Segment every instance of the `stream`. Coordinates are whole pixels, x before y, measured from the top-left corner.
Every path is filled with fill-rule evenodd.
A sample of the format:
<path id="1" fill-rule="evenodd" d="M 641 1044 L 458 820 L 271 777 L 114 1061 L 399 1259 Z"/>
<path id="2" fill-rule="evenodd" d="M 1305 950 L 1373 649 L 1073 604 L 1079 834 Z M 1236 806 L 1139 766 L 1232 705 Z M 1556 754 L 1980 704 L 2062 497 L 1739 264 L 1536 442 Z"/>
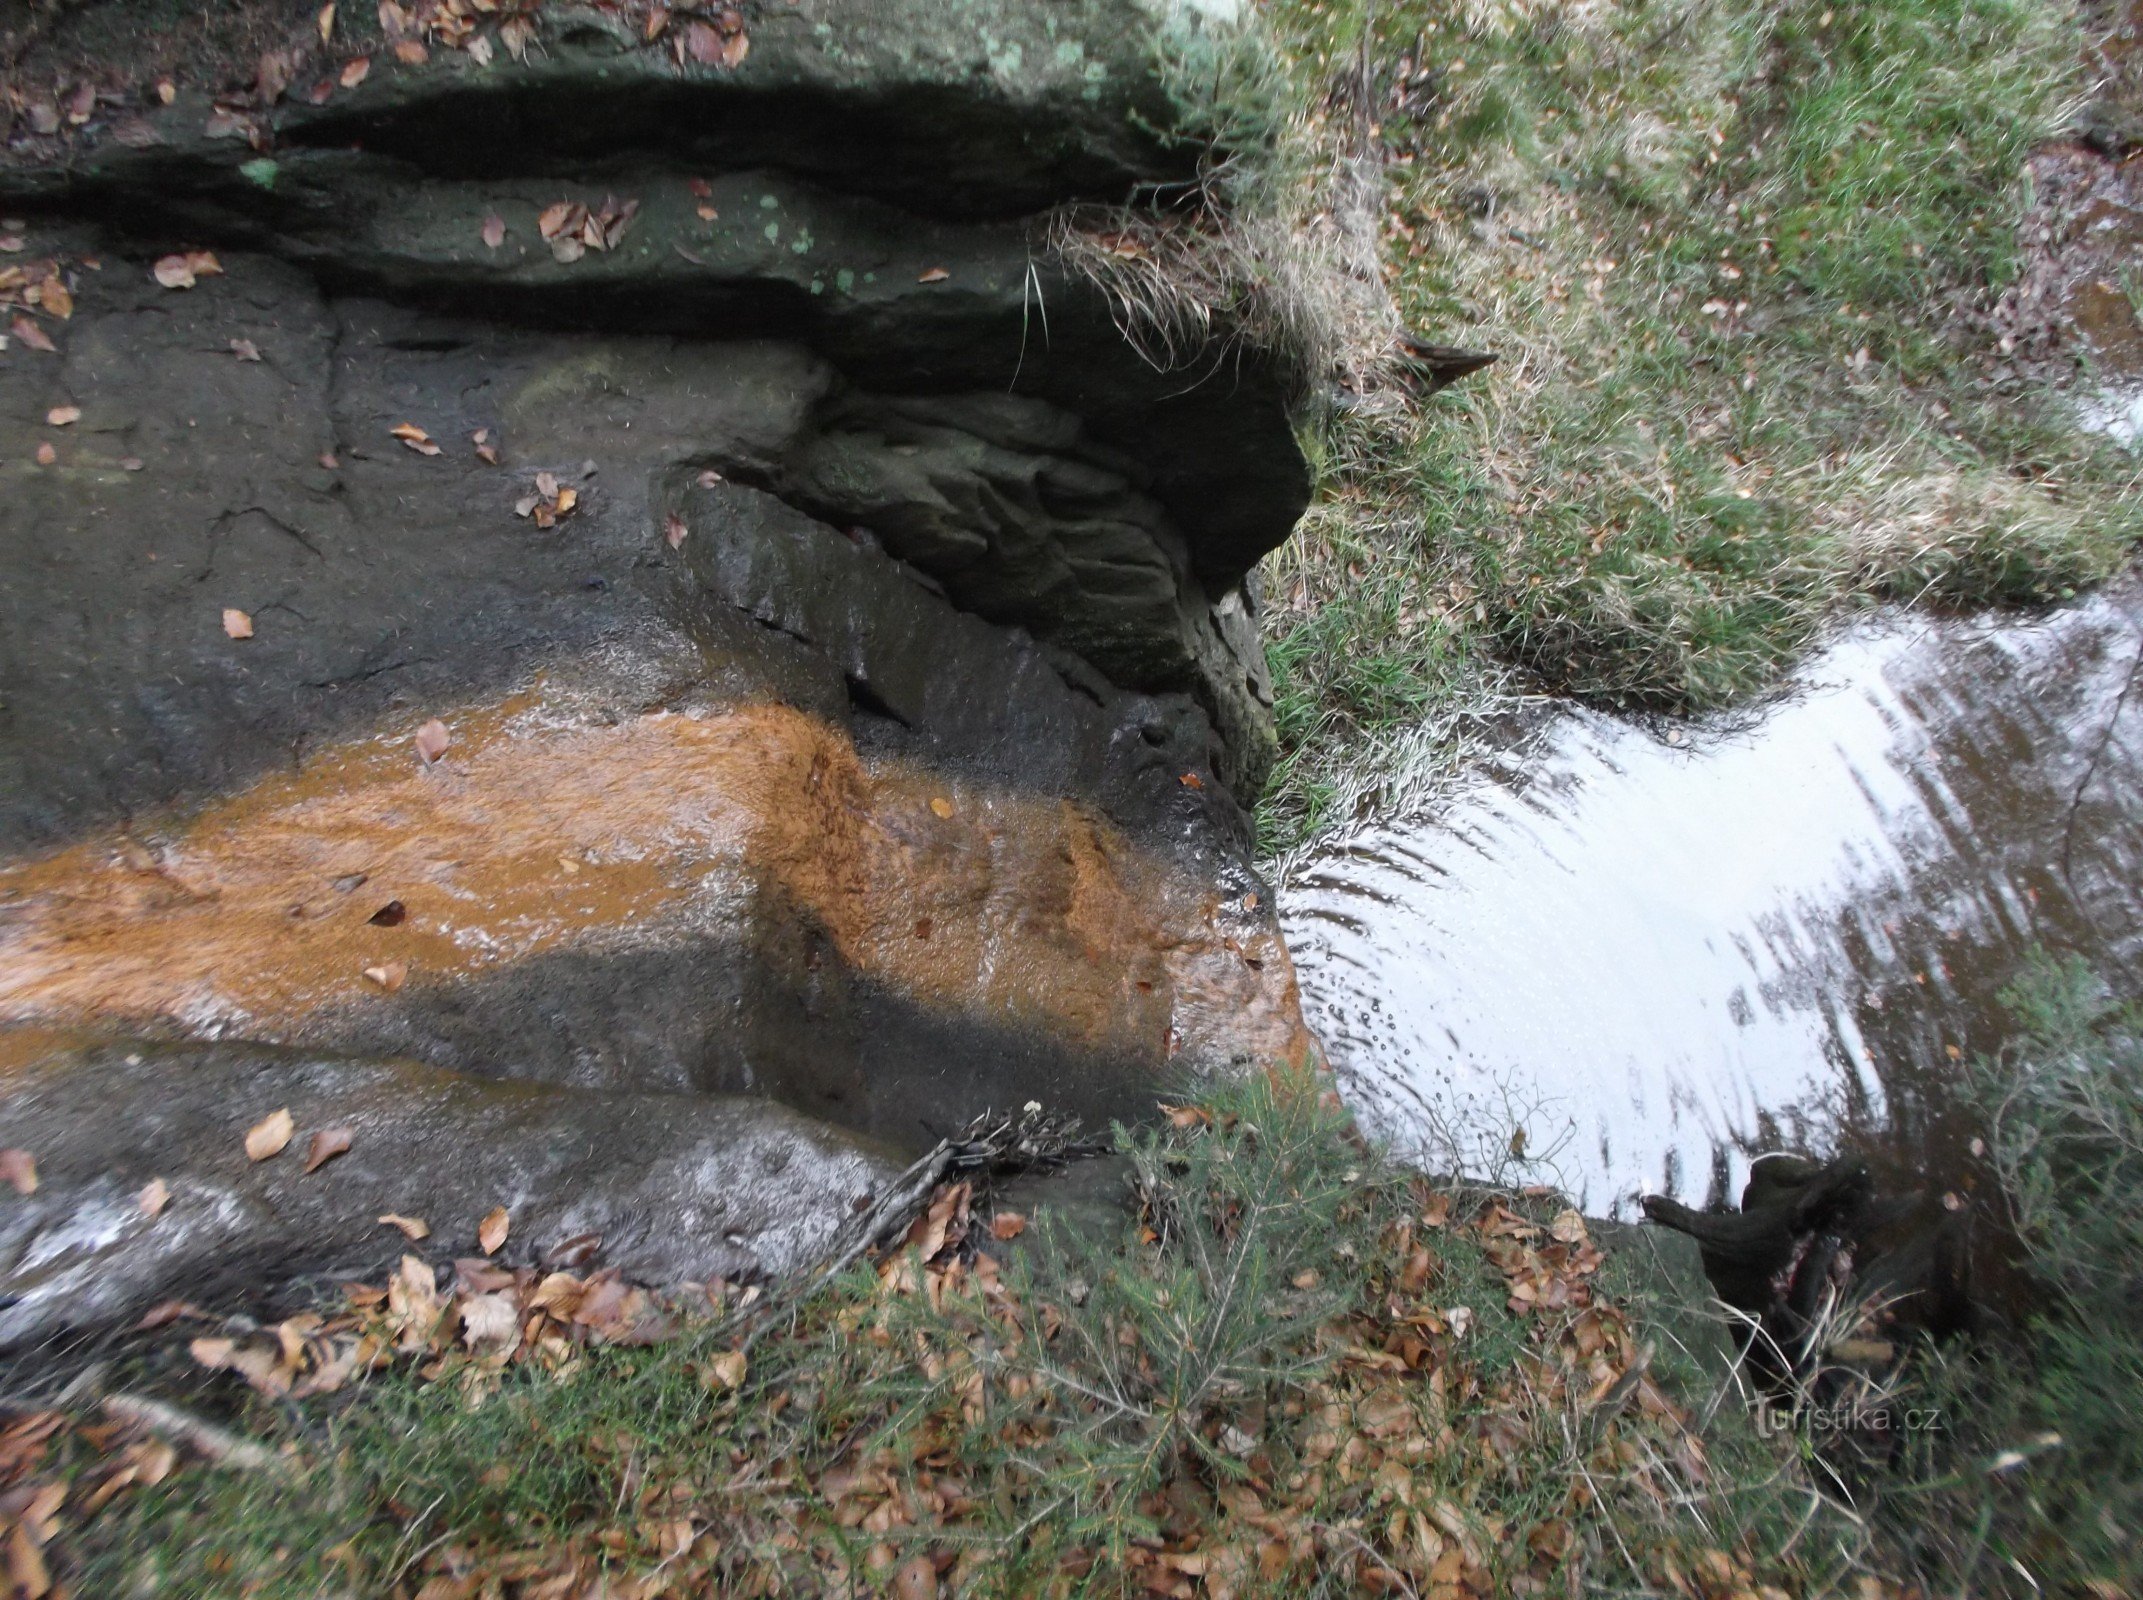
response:
<path id="1" fill-rule="evenodd" d="M 2136 800 L 2143 753 L 2143 584 L 2130 577 L 2089 599 L 2046 615 L 1959 619 L 1889 616 L 1853 629 L 1812 662 L 1778 703 L 1725 724 L 1669 727 L 1559 707 L 1429 813 L 1382 819 L 1328 845 L 1301 863 L 1279 897 L 1309 1020 L 1369 1130 L 1420 1163 L 1559 1184 L 1591 1214 L 1629 1217 L 1640 1193 L 1663 1192 L 1697 1205 L 1737 1196 L 1752 1156 L 1785 1147 L 1823 1156 L 1855 1149 L 1882 1167 L 1971 1187 L 1975 1123 L 1959 1094 L 1970 1065 L 2013 1031 L 2001 997 L 2035 947 L 2082 955 L 2116 983 L 2143 975 L 2143 813 Z"/>

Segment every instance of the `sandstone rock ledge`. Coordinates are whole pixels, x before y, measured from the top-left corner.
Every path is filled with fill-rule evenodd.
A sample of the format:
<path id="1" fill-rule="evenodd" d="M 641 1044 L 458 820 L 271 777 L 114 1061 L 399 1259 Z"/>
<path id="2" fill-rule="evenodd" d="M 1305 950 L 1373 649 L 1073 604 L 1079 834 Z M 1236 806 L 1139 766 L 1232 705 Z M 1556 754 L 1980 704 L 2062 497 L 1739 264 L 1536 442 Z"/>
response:
<path id="1" fill-rule="evenodd" d="M 289 1183 L 235 1167 L 222 1122 L 281 1091 L 364 1103 L 381 1128 L 493 1127 L 460 1190 L 519 1186 L 562 1217 L 606 1211 L 620 1251 L 648 1273 L 777 1272 L 896 1155 L 984 1107 L 1039 1099 L 1097 1118 L 1139 1111 L 1169 1069 L 1223 1071 L 1307 1052 L 1287 958 L 1250 860 L 1245 812 L 1272 754 L 1270 695 L 1244 579 L 1305 503 L 1283 360 L 1240 341 L 1206 371 L 1156 373 L 1123 342 L 1104 298 L 1037 247 L 1050 208 L 1182 183 L 1196 174 L 1179 62 L 1228 42 L 1214 9 L 1122 0 L 830 0 L 675 15 L 689 50 L 631 6 L 393 6 L 320 42 L 307 4 L 237 86 L 199 69 L 158 89 L 163 0 L 86 0 L 59 8 L 18 64 L 0 198 L 14 250 L 0 264 L 0 947 L 0 1145 L 66 1153 L 0 1232 L 0 1342 L 122 1316 L 214 1256 L 307 1269 L 349 1256 L 385 1190 L 349 1157 Z M 94 1219 L 157 1155 L 195 1184 L 120 1243 Z M 772 1245 L 735 1222 L 780 1210 Z M 682 1206 L 661 1251 L 652 1213 Z"/>

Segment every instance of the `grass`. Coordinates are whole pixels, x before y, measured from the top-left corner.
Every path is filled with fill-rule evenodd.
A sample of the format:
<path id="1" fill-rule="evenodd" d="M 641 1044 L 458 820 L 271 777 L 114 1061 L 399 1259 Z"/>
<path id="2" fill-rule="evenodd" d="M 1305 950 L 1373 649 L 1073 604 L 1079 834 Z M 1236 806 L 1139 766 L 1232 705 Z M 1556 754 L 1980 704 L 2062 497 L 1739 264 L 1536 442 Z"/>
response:
<path id="1" fill-rule="evenodd" d="M 304 1595 L 768 1594 L 1193 1595 L 1678 1593 L 1709 1598 L 1772 1582 L 1828 1593 L 1861 1557 L 1852 1522 L 1828 1515 L 1732 1406 L 1706 1422 L 1674 1397 L 1707 1381 L 1671 1347 L 1643 1342 L 1575 1214 L 1506 1194 L 1442 1192 L 1367 1152 L 1327 1093 L 1264 1078 L 1223 1088 L 1158 1131 L 1118 1134 L 1139 1198 L 1114 1235 L 1036 1227 L 999 1267 L 959 1245 L 943 1195 L 921 1243 L 769 1317 L 743 1356 L 734 1330 L 704 1327 L 648 1348 L 578 1347 L 561 1363 L 487 1361 L 460 1350 L 454 1315 L 415 1350 L 335 1394 L 293 1403 L 149 1357 L 137 1378 L 284 1450 L 293 1478 L 188 1466 L 86 1513 L 123 1441 L 79 1418 L 28 1476 L 69 1485 L 51 1558 L 75 1594 Z"/>
<path id="2" fill-rule="evenodd" d="M 1916 1451 L 1897 1468 L 1908 1489 L 1888 1494 L 1880 1507 L 1884 1537 L 1943 1593 L 2106 1596 L 2143 1592 L 2143 1447 L 2133 1421 L 2143 1406 L 2143 1324 L 2137 1316 L 2143 1263 L 2143 1007 L 2112 1000 L 2082 965 L 2046 960 L 2010 995 L 2020 1033 L 2000 1058 L 1981 1064 L 1978 1082 L 1993 1133 L 1992 1149 L 2041 1289 L 2035 1313 L 2008 1338 L 1932 1360 L 1918 1381 L 1956 1426 L 1914 1440 Z"/>
<path id="3" fill-rule="evenodd" d="M 2082 27 L 2060 0 L 1880 0 L 1847 8 L 1815 0 L 1611 0 L 1577 9 L 1518 0 L 1269 0 L 1266 11 L 1313 111 L 1297 138 L 1346 144 L 1365 27 L 1388 187 L 1378 221 L 1382 272 L 1403 323 L 1430 340 L 1498 351 L 1498 365 L 1431 399 L 1398 405 L 1373 385 L 1313 430 L 1323 492 L 1294 542 L 1267 560 L 1267 631 L 1276 672 L 1283 764 L 1261 808 L 1262 846 L 1273 857 L 1347 818 L 1341 799 L 1382 768 L 1392 729 L 1507 691 L 1514 666 L 1532 686 L 1620 706 L 1695 713 L 1763 693 L 1840 617 L 1885 600 L 2024 604 L 2063 598 L 2111 574 L 2142 530 L 2134 459 L 2074 427 L 2055 373 L 2006 369 L 1986 316 L 2015 267 L 2024 156 L 2070 115 L 2081 90 Z"/>

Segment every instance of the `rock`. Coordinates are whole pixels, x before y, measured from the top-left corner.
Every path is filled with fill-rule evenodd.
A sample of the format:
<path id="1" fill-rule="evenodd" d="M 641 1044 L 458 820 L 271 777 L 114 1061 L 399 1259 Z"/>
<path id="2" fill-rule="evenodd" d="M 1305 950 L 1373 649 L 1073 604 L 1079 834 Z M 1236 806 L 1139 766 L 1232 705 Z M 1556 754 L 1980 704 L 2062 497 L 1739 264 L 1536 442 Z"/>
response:
<path id="1" fill-rule="evenodd" d="M 27 219 L 11 307 L 39 333 L 0 352 L 0 1042 L 84 1029 L 127 1041 L 23 1078 L 53 1128 L 107 1076 L 114 1105 L 157 1094 L 180 1060 L 374 1096 L 385 1128 L 431 1090 L 442 1149 L 462 1121 L 520 1150 L 557 1205 L 595 1173 L 543 1147 L 576 1105 L 688 1129 L 800 1128 L 791 1111 L 912 1149 L 983 1109 L 1039 1100 L 1097 1123 L 1146 1112 L 1164 1071 L 1225 1072 L 1312 1054 L 1244 813 L 1272 756 L 1271 698 L 1245 575 L 1290 529 L 1308 490 L 1291 428 L 1292 358 L 1232 329 L 1224 371 L 1155 372 L 1125 340 L 1101 291 L 1036 246 L 1054 211 L 1193 177 L 1205 152 L 1185 72 L 1241 42 L 1210 3 L 802 0 L 718 38 L 722 67 L 595 9 L 540 7 L 533 42 L 432 18 L 422 64 L 401 63 L 364 10 L 324 52 L 308 30 L 242 93 L 182 74 L 168 102 L 146 89 L 169 42 L 145 22 L 160 0 L 81 0 L 26 45 L 25 72 L 87 62 L 130 85 L 71 125 L 13 128 L 0 169 L 0 206 Z M 112 1118 L 70 1133 L 69 1206 L 142 1152 Z M 318 1259 L 337 1219 L 246 1222 L 260 1273 Z M 317 1175 L 353 1182 L 362 1142 Z"/>
<path id="2" fill-rule="evenodd" d="M 477 1080 L 397 1061 L 342 1058 L 242 1044 L 167 1046 L 15 1037 L 0 1075 L 0 1121 L 39 1156 L 40 1187 L 0 1211 L 0 1353 L 20 1354 L 70 1331 L 127 1323 L 167 1296 L 212 1304 L 271 1304 L 302 1277 L 373 1278 L 408 1251 L 439 1260 L 479 1254 L 478 1221 L 497 1206 L 511 1217 L 502 1265 L 538 1264 L 561 1242 L 599 1235 L 597 1262 L 654 1284 L 768 1279 L 809 1265 L 858 1201 L 901 1170 L 884 1149 L 836 1135 L 764 1100 L 586 1092 Z M 298 1137 L 272 1159 L 248 1160 L 243 1137 L 249 1124 L 287 1107 Z M 302 1155 L 311 1132 L 330 1127 L 348 1131 L 348 1151 L 310 1173 Z M 430 1234 L 417 1242 L 378 1219 L 390 1213 L 422 1220 Z M 138 1196 L 155 1179 L 169 1189 L 164 1207 L 150 1216 Z"/>
<path id="3" fill-rule="evenodd" d="M 149 114 L 155 141 L 123 140 L 94 120 L 60 160 L 34 139 L 0 167 L 0 203 L 98 219 L 98 249 L 149 254 L 206 244 L 302 264 L 327 290 L 330 327 L 352 291 L 493 323 L 798 343 L 829 364 L 825 418 L 807 418 L 769 486 L 827 514 L 851 516 L 934 478 L 925 498 L 952 547 L 922 548 L 919 505 L 902 518 L 907 555 L 980 615 L 1060 639 L 1128 689 L 1190 692 L 1222 732 L 1224 775 L 1250 799 L 1272 759 L 1270 690 L 1250 635 L 1223 622 L 1252 563 L 1286 536 L 1307 497 L 1307 474 L 1291 433 L 1285 357 L 1237 339 L 1220 371 L 1157 373 L 1124 342 L 1105 296 L 1034 248 L 1036 217 L 1051 207 L 1189 179 L 1199 156 L 1167 67 L 1187 53 L 1233 48 L 1225 26 L 1186 6 L 1091 0 L 1069 8 L 990 0 L 953 15 L 915 0 L 869 5 L 798 6 L 754 24 L 750 57 L 733 72 L 680 64 L 592 13 L 547 12 L 541 51 L 480 67 L 450 51 L 417 68 L 381 65 L 355 89 L 246 113 L 254 138 L 230 139 L 191 96 Z M 539 225 L 554 206 L 621 207 L 635 208 L 615 242 L 561 260 Z M 1052 416 L 1055 447 L 1008 458 L 1006 394 L 1029 396 Z M 894 474 L 885 452 L 913 453 L 915 429 L 929 430 L 934 461 Z M 103 0 L 83 16 L 122 15 L 139 0 Z M 488 216 L 505 225 L 497 249 L 483 237 Z"/>

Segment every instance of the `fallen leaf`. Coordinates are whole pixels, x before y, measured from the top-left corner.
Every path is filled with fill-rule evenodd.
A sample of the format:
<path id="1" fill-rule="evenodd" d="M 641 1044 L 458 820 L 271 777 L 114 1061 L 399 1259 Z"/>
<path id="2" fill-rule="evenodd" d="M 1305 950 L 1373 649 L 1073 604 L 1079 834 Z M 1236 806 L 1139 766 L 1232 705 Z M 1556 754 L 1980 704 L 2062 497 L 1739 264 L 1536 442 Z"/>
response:
<path id="1" fill-rule="evenodd" d="M 360 85 L 369 74 L 371 64 L 369 56 L 358 56 L 347 61 L 341 71 L 338 80 L 341 86 L 346 89 L 353 89 Z"/>
<path id="2" fill-rule="evenodd" d="M 703 66 L 720 67 L 725 65 L 726 43 L 719 31 L 705 22 L 693 21 L 685 30 L 685 50 L 692 60 Z"/>
<path id="3" fill-rule="evenodd" d="M 488 1293 L 464 1300 L 459 1307 L 464 1342 L 473 1350 L 494 1352 L 509 1351 L 520 1341 L 520 1318 L 513 1299 L 503 1293 Z"/>
<path id="4" fill-rule="evenodd" d="M 510 1217 L 505 1207 L 501 1206 L 495 1208 L 482 1219 L 478 1231 L 478 1242 L 486 1255 L 495 1254 L 507 1239 L 510 1227 Z"/>
<path id="5" fill-rule="evenodd" d="M 227 1368 L 236 1352 L 236 1341 L 230 1338 L 214 1337 L 202 1337 L 190 1341 L 188 1348 L 191 1355 L 198 1363 L 214 1370 L 221 1370 Z"/>
<path id="6" fill-rule="evenodd" d="M 168 106 L 175 102 L 177 91 L 174 81 L 167 77 L 158 80 L 154 88 L 161 103 Z"/>
<path id="7" fill-rule="evenodd" d="M 56 275 L 45 280 L 39 287 L 38 302 L 45 311 L 63 321 L 72 317 L 74 306 L 71 294 L 62 280 Z"/>
<path id="8" fill-rule="evenodd" d="M 38 464 L 44 466 L 51 466 L 57 462 L 57 451 L 50 441 L 39 443 L 35 452 L 35 458 Z"/>
<path id="9" fill-rule="evenodd" d="M 921 273 L 916 281 L 920 284 L 933 284 L 948 280 L 951 275 L 949 271 L 942 267 L 934 267 Z"/>
<path id="10" fill-rule="evenodd" d="M 378 1224 L 396 1227 L 412 1243 L 429 1237 L 431 1232 L 428 1223 L 421 1218 L 394 1213 L 380 1215 L 376 1220 Z"/>
<path id="11" fill-rule="evenodd" d="M 688 536 L 688 527 L 683 518 L 674 512 L 666 516 L 664 526 L 665 538 L 668 545 L 673 551 L 680 548 Z"/>
<path id="12" fill-rule="evenodd" d="M 250 339 L 233 338 L 229 342 L 229 348 L 237 359 L 243 362 L 259 363 L 262 359 L 258 346 Z"/>
<path id="13" fill-rule="evenodd" d="M 34 1157 L 27 1150 L 19 1148 L 0 1149 L 0 1179 L 5 1179 L 21 1196 L 28 1196 L 36 1191 L 39 1181 Z"/>
<path id="14" fill-rule="evenodd" d="M 196 251 L 168 255 L 159 259 L 151 270 L 156 282 L 167 289 L 190 289 L 203 277 L 221 275 L 222 267 L 212 252 Z"/>
<path id="15" fill-rule="evenodd" d="M 394 426 L 390 431 L 392 436 L 404 443 L 407 448 L 426 456 L 438 456 L 442 450 L 421 427 L 405 422 Z"/>
<path id="16" fill-rule="evenodd" d="M 169 1202 L 169 1188 L 164 1179 L 154 1178 L 140 1190 L 137 1199 L 138 1208 L 143 1216 L 152 1219 L 160 1215 Z"/>
<path id="17" fill-rule="evenodd" d="M 703 177 L 693 177 L 687 181 L 687 189 L 696 199 L 708 199 L 712 197 L 713 191 L 711 183 Z"/>
<path id="18" fill-rule="evenodd" d="M 78 420 L 82 414 L 79 407 L 71 405 L 55 407 L 49 410 L 45 419 L 48 425 L 56 427 L 66 426 Z"/>
<path id="19" fill-rule="evenodd" d="M 1025 1217 L 1017 1213 L 1009 1212 L 999 1212 L 991 1219 L 991 1230 L 993 1237 L 1003 1241 L 1018 1238 L 1025 1230 L 1027 1225 Z"/>
<path id="20" fill-rule="evenodd" d="M 249 639 L 254 636 L 254 627 L 252 619 L 245 611 L 234 608 L 225 608 L 222 613 L 222 622 L 226 635 L 235 640 Z"/>
<path id="21" fill-rule="evenodd" d="M 503 218 L 495 212 L 484 217 L 481 227 L 481 237 L 486 247 L 495 250 L 500 248 L 504 241 L 506 230 Z"/>
<path id="22" fill-rule="evenodd" d="M 141 458 L 133 456 L 122 457 L 119 464 L 123 470 L 131 473 L 144 470 L 146 464 Z"/>
<path id="23" fill-rule="evenodd" d="M 400 899 L 392 899 L 382 906 L 367 920 L 371 925 L 386 927 L 398 926 L 406 920 L 406 907 Z"/>
<path id="24" fill-rule="evenodd" d="M 186 1301 L 175 1299 L 169 1299 L 155 1305 L 139 1319 L 132 1331 L 145 1332 L 166 1326 L 184 1316 L 198 1313 L 198 1309 Z"/>
<path id="25" fill-rule="evenodd" d="M 393 53 L 398 61 L 406 65 L 415 66 L 424 64 L 428 59 L 428 50 L 422 42 L 414 39 L 398 41 L 393 47 Z"/>
<path id="26" fill-rule="evenodd" d="M 746 1351 L 732 1350 L 714 1356 L 706 1365 L 707 1372 L 720 1387 L 734 1389 L 742 1384 L 748 1369 L 748 1357 Z"/>
<path id="27" fill-rule="evenodd" d="M 361 971 L 364 978 L 390 994 L 397 991 L 406 983 L 407 963 L 397 960 L 366 967 Z"/>
<path id="28" fill-rule="evenodd" d="M 934 1600 L 939 1593 L 938 1577 L 935 1564 L 927 1554 L 917 1554 L 899 1568 L 895 1576 L 893 1590 L 900 1600 Z"/>
<path id="29" fill-rule="evenodd" d="M 418 728 L 414 736 L 414 746 L 421 760 L 428 766 L 440 760 L 451 745 L 451 735 L 446 725 L 436 718 L 427 721 Z"/>
<path id="30" fill-rule="evenodd" d="M 1204 786 L 1202 778 L 1196 772 L 1187 772 L 1180 775 L 1178 781 L 1183 787 L 1193 790 L 1202 790 Z"/>
<path id="31" fill-rule="evenodd" d="M 352 1130 L 346 1127 L 317 1130 L 309 1142 L 304 1171 L 309 1174 L 350 1149 L 352 1141 Z"/>
<path id="32" fill-rule="evenodd" d="M 248 1159 L 256 1163 L 276 1156 L 287 1146 L 294 1132 L 294 1119 L 287 1108 L 280 1108 L 246 1131 L 244 1146 Z"/>
<path id="33" fill-rule="evenodd" d="M 549 206 L 538 216 L 539 235 L 548 241 L 577 230 L 580 220 L 585 219 L 585 208 L 574 202 L 560 201 Z"/>
<path id="34" fill-rule="evenodd" d="M 321 44 L 325 47 L 331 40 L 336 13 L 336 5 L 331 2 L 321 7 L 316 17 L 316 23 Z"/>
<path id="35" fill-rule="evenodd" d="M 929 803 L 930 810 L 941 819 L 950 819 L 954 814 L 954 807 L 951 801 L 944 797 L 933 797 Z"/>
<path id="36" fill-rule="evenodd" d="M 39 325 L 26 316 L 18 315 L 13 320 L 10 326 L 11 335 L 29 348 L 51 354 L 56 351 L 56 345 Z"/>

